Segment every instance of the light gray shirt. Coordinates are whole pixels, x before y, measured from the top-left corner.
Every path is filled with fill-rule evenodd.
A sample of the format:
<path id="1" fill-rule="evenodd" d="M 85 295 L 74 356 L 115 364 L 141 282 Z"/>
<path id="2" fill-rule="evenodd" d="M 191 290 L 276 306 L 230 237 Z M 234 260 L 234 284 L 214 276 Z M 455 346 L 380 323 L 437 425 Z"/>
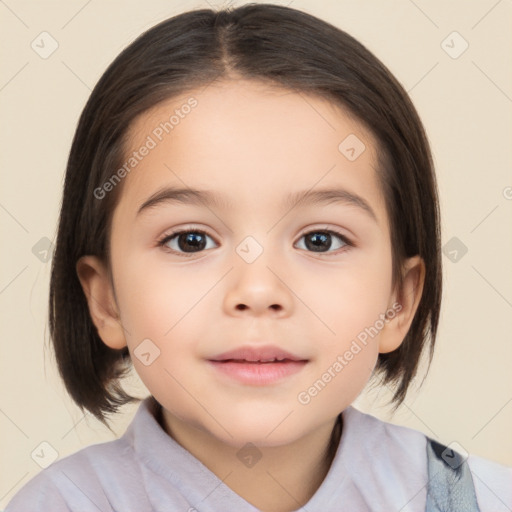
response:
<path id="1" fill-rule="evenodd" d="M 233 491 L 195 457 L 168 435 L 155 418 L 159 405 L 151 395 L 141 402 L 134 418 L 123 436 L 117 440 L 93 445 L 55 462 L 32 478 L 11 500 L 5 512 L 170 512 L 259 512 L 256 508 Z M 428 438 L 421 432 L 382 421 L 351 406 L 342 412 L 343 428 L 341 439 L 331 466 L 323 482 L 305 506 L 296 510 L 307 512 L 422 512 L 426 510 L 429 475 L 427 460 Z M 510 512 L 512 508 L 512 469 L 480 457 L 470 455 L 463 464 L 468 477 L 472 478 L 480 512 Z"/>

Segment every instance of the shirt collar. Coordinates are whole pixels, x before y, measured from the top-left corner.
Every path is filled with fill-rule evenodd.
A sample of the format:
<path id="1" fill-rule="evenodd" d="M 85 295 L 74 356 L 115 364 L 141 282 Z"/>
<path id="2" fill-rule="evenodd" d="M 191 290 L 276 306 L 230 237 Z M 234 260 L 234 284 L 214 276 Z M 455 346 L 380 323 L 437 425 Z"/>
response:
<path id="1" fill-rule="evenodd" d="M 161 406 L 152 395 L 142 401 L 133 419 L 123 437 L 133 448 L 141 462 L 168 481 L 193 503 L 199 504 L 210 493 L 215 493 L 216 504 L 233 508 L 241 512 L 257 512 L 258 510 L 237 494 L 201 462 L 166 433 L 155 417 Z M 348 475 L 345 459 L 345 453 L 352 442 L 353 430 L 352 425 L 357 416 L 365 414 L 350 406 L 342 412 L 343 428 L 340 441 L 328 472 L 321 485 L 305 506 L 306 509 L 315 510 L 316 505 L 324 504 L 338 491 Z"/>

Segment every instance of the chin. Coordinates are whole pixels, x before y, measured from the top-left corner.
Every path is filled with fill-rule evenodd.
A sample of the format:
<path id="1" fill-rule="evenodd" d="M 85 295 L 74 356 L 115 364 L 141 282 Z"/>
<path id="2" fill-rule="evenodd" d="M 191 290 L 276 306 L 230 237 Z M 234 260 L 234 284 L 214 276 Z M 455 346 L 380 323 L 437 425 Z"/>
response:
<path id="1" fill-rule="evenodd" d="M 287 414 L 282 414 L 278 419 L 268 418 L 265 420 L 247 416 L 243 420 L 237 421 L 232 421 L 226 424 L 226 428 L 229 434 L 218 425 L 215 426 L 214 432 L 210 431 L 216 437 L 224 443 L 233 447 L 240 448 L 249 443 L 262 448 L 282 446 L 291 443 L 306 434 L 303 423 L 300 429 L 296 424 L 296 418 L 293 423 L 283 420 Z"/>

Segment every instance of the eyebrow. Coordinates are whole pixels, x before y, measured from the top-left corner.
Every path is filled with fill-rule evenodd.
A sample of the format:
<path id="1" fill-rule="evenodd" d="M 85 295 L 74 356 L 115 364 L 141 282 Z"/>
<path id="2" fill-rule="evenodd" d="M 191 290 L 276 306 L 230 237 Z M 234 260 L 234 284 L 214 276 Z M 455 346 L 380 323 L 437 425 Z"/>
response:
<path id="1" fill-rule="evenodd" d="M 233 205 L 223 197 L 209 190 L 202 190 L 190 188 L 183 188 L 167 187 L 158 191 L 149 197 L 138 209 L 137 216 L 144 211 L 165 203 L 175 203 L 211 207 L 222 209 L 228 209 Z M 365 199 L 358 195 L 343 189 L 331 189 L 311 190 L 294 192 L 286 197 L 283 205 L 285 209 L 290 209 L 301 206 L 308 205 L 326 205 L 339 203 L 357 207 L 364 211 L 377 223 L 377 217 L 374 211 Z"/>

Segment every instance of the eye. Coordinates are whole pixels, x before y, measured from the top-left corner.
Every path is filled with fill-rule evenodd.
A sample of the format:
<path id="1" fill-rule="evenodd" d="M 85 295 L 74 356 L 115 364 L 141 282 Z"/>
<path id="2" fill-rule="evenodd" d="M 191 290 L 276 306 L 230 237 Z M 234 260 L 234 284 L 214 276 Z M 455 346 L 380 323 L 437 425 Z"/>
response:
<path id="1" fill-rule="evenodd" d="M 338 247 L 336 247 L 336 243 L 334 243 L 334 249 L 341 249 L 353 245 L 348 238 L 347 238 L 341 233 L 331 230 L 314 230 L 308 232 L 301 236 L 301 239 L 305 237 L 305 248 L 317 253 L 332 252 L 335 251 L 329 251 L 333 245 L 332 238 L 333 236 L 342 242 L 340 246 L 338 241 Z"/>
<path id="2" fill-rule="evenodd" d="M 164 247 L 172 252 L 185 257 L 190 257 L 194 254 L 211 248 L 208 244 L 208 239 L 213 240 L 205 231 L 198 229 L 193 229 L 189 228 L 175 231 L 166 235 L 158 242 L 158 246 Z M 319 253 L 332 252 L 333 244 L 333 236 L 339 240 L 337 248 L 334 242 L 334 249 L 343 249 L 344 247 L 353 246 L 350 240 L 341 233 L 331 230 L 319 230 L 311 230 L 300 237 L 306 239 L 305 249 L 314 252 Z"/>
<path id="3" fill-rule="evenodd" d="M 207 247 L 207 238 L 213 239 L 204 231 L 196 229 L 188 229 L 177 231 L 166 235 L 158 243 L 158 245 L 168 248 L 172 251 L 186 257 L 189 257 L 195 253 L 212 247 Z M 184 254 L 180 254 L 182 250 Z"/>

